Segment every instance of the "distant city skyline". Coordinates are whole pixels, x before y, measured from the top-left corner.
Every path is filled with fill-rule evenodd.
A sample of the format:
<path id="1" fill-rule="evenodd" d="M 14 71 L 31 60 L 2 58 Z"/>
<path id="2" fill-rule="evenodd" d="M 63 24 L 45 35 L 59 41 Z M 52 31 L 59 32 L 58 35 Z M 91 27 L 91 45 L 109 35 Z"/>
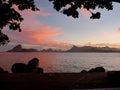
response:
<path id="1" fill-rule="evenodd" d="M 101 12 L 101 18 L 97 20 L 93 20 L 88 17 L 90 17 L 90 13 L 86 10 L 84 9 L 80 10 L 80 14 L 79 18 L 75 19 L 71 17 L 69 17 L 53 9 L 53 7 L 52 3 L 47 0 L 35 0 L 36 4 L 40 9 L 40 12 L 35 12 L 29 11 L 31 10 L 21 12 L 24 18 L 24 20 L 21 24 L 22 30 L 22 32 L 8 30 L 7 26 L 4 31 L 9 37 L 11 42 L 6 46 L 2 46 L 0 47 L 0 51 L 4 51 L 9 49 L 14 46 L 18 44 L 21 44 L 29 48 L 29 47 L 33 47 L 41 49 L 44 48 L 48 48 L 50 47 L 56 49 L 62 49 L 64 50 L 69 48 L 73 45 L 82 46 L 88 45 L 89 46 L 96 46 L 100 47 L 107 46 L 111 47 L 120 48 L 120 20 L 119 22 L 120 14 L 120 5 L 115 3 L 114 4 L 114 8 L 112 11 L 108 11 L 104 9 L 102 10 L 97 10 Z"/>

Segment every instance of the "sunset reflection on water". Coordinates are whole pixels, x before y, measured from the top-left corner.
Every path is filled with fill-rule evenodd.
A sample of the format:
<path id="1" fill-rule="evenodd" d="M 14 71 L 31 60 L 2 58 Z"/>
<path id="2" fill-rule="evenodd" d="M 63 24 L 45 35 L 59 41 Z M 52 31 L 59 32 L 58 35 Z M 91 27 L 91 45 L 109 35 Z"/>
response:
<path id="1" fill-rule="evenodd" d="M 100 66 L 104 67 L 107 71 L 114 70 L 120 70 L 120 53 L 39 53 L 41 52 L 33 53 L 23 53 L 19 52 L 21 53 L 0 53 L 0 67 L 4 68 L 4 69 L 9 71 L 10 72 L 11 72 L 11 68 L 13 64 L 18 63 L 23 63 L 27 64 L 29 60 L 31 60 L 33 58 L 38 58 L 39 60 L 39 67 L 41 67 L 43 68 L 45 73 L 53 73 L 58 72 L 56 73 L 63 72 L 79 72 L 84 69 L 85 70 L 90 70 L 88 69 L 94 68 Z"/>

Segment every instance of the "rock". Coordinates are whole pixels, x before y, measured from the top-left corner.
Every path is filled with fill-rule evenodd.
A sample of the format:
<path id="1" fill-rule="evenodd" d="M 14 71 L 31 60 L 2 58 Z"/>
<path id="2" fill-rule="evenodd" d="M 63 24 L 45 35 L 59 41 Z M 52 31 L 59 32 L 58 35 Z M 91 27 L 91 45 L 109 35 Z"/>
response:
<path id="1" fill-rule="evenodd" d="M 102 67 L 95 67 L 97 68 L 93 68 L 88 71 L 89 72 L 105 72 L 105 69 Z"/>
<path id="2" fill-rule="evenodd" d="M 43 68 L 39 68 L 41 67 L 37 68 L 37 73 L 43 73 Z"/>
<path id="3" fill-rule="evenodd" d="M 0 67 L 0 73 L 8 73 L 8 71 L 4 71 L 4 69 Z"/>
<path id="4" fill-rule="evenodd" d="M 108 72 L 107 73 L 107 78 L 109 82 L 115 85 L 119 85 L 118 84 L 120 85 L 120 71 L 110 71 Z"/>
<path id="5" fill-rule="evenodd" d="M 87 73 L 87 71 L 86 70 L 82 70 L 81 73 Z"/>
<path id="6" fill-rule="evenodd" d="M 17 64 L 13 64 L 12 68 L 12 72 L 15 73 L 27 73 L 28 71 L 27 65 L 22 63 L 15 63 Z"/>
<path id="7" fill-rule="evenodd" d="M 27 67 L 29 71 L 30 72 L 39 73 L 43 73 L 43 68 L 38 67 L 39 65 L 39 59 L 38 58 L 34 58 L 32 59 L 28 62 Z"/>
<path id="8" fill-rule="evenodd" d="M 39 59 L 35 58 L 31 59 L 28 63 L 27 66 L 30 72 L 32 72 L 37 68 L 39 63 Z"/>
<path id="9" fill-rule="evenodd" d="M 12 68 L 11 69 L 13 73 L 43 73 L 43 68 L 39 67 L 38 68 L 39 63 L 39 59 L 38 58 L 34 58 L 30 60 L 27 65 L 23 63 L 17 63 L 13 64 Z"/>
<path id="10" fill-rule="evenodd" d="M 0 73 L 3 73 L 4 72 L 3 68 L 0 67 Z"/>

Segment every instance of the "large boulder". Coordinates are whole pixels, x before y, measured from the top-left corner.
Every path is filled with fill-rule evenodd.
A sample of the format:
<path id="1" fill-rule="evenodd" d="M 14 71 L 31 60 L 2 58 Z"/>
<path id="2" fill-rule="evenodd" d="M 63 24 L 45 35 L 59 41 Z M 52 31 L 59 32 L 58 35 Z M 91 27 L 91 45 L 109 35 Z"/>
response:
<path id="1" fill-rule="evenodd" d="M 81 73 L 87 73 L 87 70 L 82 70 Z"/>
<path id="2" fill-rule="evenodd" d="M 39 59 L 38 58 L 34 58 L 32 59 L 28 62 L 27 67 L 29 71 L 30 72 L 39 73 L 43 73 L 43 68 L 38 67 L 39 65 Z"/>
<path id="3" fill-rule="evenodd" d="M 37 69 L 37 73 L 43 73 L 44 69 L 43 71 L 43 68 L 38 67 Z"/>
<path id="4" fill-rule="evenodd" d="M 89 72 L 105 72 L 105 69 L 102 67 L 95 67 L 97 68 L 93 68 L 88 71 Z"/>
<path id="5" fill-rule="evenodd" d="M 4 69 L 0 67 L 0 74 L 3 73 L 8 73 L 8 71 L 4 71 Z"/>
<path id="6" fill-rule="evenodd" d="M 28 71 L 27 65 L 22 63 L 15 63 L 17 64 L 13 64 L 12 69 L 11 69 L 13 73 L 27 73 Z"/>
<path id="7" fill-rule="evenodd" d="M 108 71 L 107 74 L 107 78 L 108 82 L 112 85 L 116 85 L 120 86 L 120 71 Z"/>
<path id="8" fill-rule="evenodd" d="M 3 68 L 0 67 L 0 73 L 3 73 L 4 72 Z"/>
<path id="9" fill-rule="evenodd" d="M 29 70 L 29 72 L 32 72 L 38 67 L 39 63 L 39 59 L 35 58 L 31 59 L 28 63 L 27 66 Z"/>
<path id="10" fill-rule="evenodd" d="M 43 68 L 37 66 L 39 66 L 39 59 L 38 58 L 34 58 L 30 60 L 27 65 L 23 63 L 19 63 L 13 64 L 13 65 L 11 69 L 13 73 L 43 73 Z"/>

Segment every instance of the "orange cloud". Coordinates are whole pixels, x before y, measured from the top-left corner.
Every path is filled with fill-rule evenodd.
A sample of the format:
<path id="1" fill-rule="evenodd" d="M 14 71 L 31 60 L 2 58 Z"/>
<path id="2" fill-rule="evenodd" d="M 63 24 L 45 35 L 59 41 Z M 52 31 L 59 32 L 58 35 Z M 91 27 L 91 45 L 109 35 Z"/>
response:
<path id="1" fill-rule="evenodd" d="M 25 43 L 24 41 L 26 40 L 26 42 L 28 38 L 28 41 L 31 40 L 30 42 L 32 43 L 32 41 L 35 45 L 37 42 L 34 41 L 38 41 L 39 43 L 39 39 L 40 40 L 46 39 L 58 36 L 60 33 L 61 35 L 60 28 L 55 28 L 47 26 L 46 27 L 44 26 L 42 27 L 41 27 L 37 29 L 26 28 L 24 27 L 21 29 L 24 31 L 20 32 L 15 31 L 17 32 L 8 32 L 8 34 L 11 34 L 11 38 L 12 36 L 11 40 L 17 40 L 15 39 L 19 38 L 21 42 L 23 41 Z M 17 38 L 15 38 L 16 36 Z"/>
<path id="2" fill-rule="evenodd" d="M 35 38 L 37 40 L 44 39 L 57 36 L 61 34 L 60 30 L 62 29 L 60 28 L 56 28 L 48 26 L 43 26 L 37 29 L 23 28 L 21 29 L 23 29 L 23 33 L 29 34 L 27 35 L 31 37 L 31 38 Z"/>
<path id="3" fill-rule="evenodd" d="M 108 30 L 103 30 L 105 31 L 97 34 L 97 35 L 92 36 L 92 40 L 93 39 L 96 41 L 110 41 L 110 42 L 114 40 L 114 43 L 116 39 L 117 41 L 119 37 L 120 39 L 120 28 L 119 28 L 113 32 L 104 32 L 106 31 Z M 102 37 L 101 38 L 101 36 L 102 36 Z"/>
<path id="4" fill-rule="evenodd" d="M 114 30 L 116 31 L 112 33 L 107 33 L 106 32 L 105 37 L 107 37 L 107 39 L 111 39 L 118 38 L 120 37 L 120 28 L 116 29 L 118 30 Z"/>
<path id="5" fill-rule="evenodd" d="M 65 49 L 63 50 L 70 48 L 71 46 L 71 44 L 64 42 L 60 42 L 54 39 L 57 37 L 61 34 L 63 33 L 59 31 L 61 30 L 61 28 L 57 28 L 48 26 L 43 26 L 37 29 L 26 28 L 24 27 L 22 32 L 13 31 L 9 31 L 5 32 L 9 37 L 12 43 L 23 44 L 34 45 L 38 45 L 42 46 L 46 48 L 51 47 L 57 49 Z"/>
<path id="6" fill-rule="evenodd" d="M 118 30 L 116 32 L 117 35 L 120 35 L 120 28 L 118 28 Z"/>
<path id="7" fill-rule="evenodd" d="M 45 48 L 50 47 L 58 49 L 65 49 L 71 46 L 71 44 L 64 42 L 60 42 L 56 40 L 56 36 L 57 37 L 61 34 L 63 33 L 59 30 L 63 29 L 60 27 L 53 27 L 46 25 L 43 24 L 38 18 L 38 16 L 48 16 L 51 14 L 44 12 L 44 8 L 40 8 L 40 11 L 36 12 L 34 12 L 30 10 L 26 10 L 22 12 L 20 12 L 24 18 L 24 20 L 21 24 L 22 32 L 14 31 L 4 30 L 4 34 L 5 33 L 9 36 L 10 40 L 12 43 L 21 44 L 35 45 L 39 45 L 45 47 Z M 14 7 L 17 9 L 15 6 Z"/>
<path id="8" fill-rule="evenodd" d="M 87 46 L 100 47 L 106 47 L 107 46 L 113 48 L 120 48 L 120 42 L 116 43 L 96 43 L 88 42 L 86 43 L 82 43 L 78 45 L 81 46 Z"/>

